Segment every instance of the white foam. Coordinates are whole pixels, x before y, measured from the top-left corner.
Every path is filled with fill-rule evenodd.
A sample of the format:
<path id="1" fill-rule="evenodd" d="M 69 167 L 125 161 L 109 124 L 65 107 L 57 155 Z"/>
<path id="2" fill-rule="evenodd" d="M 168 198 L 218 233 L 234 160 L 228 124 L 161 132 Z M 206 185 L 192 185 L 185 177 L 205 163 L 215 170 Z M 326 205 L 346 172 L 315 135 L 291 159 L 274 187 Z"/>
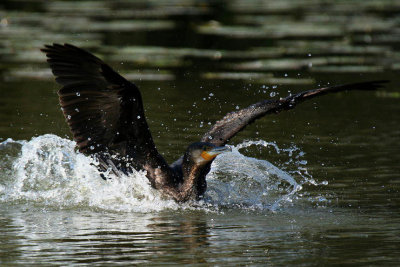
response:
<path id="1" fill-rule="evenodd" d="M 182 206 L 171 200 L 163 198 L 160 193 L 152 188 L 143 172 L 135 172 L 128 176 L 114 177 L 106 181 L 102 179 L 91 158 L 77 152 L 75 142 L 53 135 L 49 134 L 33 138 L 29 141 L 14 141 L 10 139 L 0 143 L 0 147 L 17 150 L 16 154 L 7 158 L 10 164 L 10 170 L 4 169 L 0 171 L 1 178 L 0 187 L 0 201 L 6 202 L 29 203 L 60 208 L 86 207 L 116 211 L 148 212 L 169 209 L 185 209 L 230 206 L 245 208 L 276 209 L 282 203 L 291 201 L 293 195 L 301 189 L 301 185 L 287 172 L 266 161 L 244 156 L 239 150 L 246 147 L 254 145 L 264 148 L 273 146 L 277 153 L 293 154 L 293 149 L 280 149 L 276 144 L 263 141 L 248 141 L 232 147 L 233 151 L 217 157 L 207 178 L 208 188 L 205 199 L 202 203 L 194 205 L 188 204 Z M 293 172 L 302 172 L 296 166 Z"/>
<path id="2" fill-rule="evenodd" d="M 34 138 L 28 142 L 23 143 L 20 154 L 13 163 L 13 179 L 2 186 L 1 201 L 13 201 L 34 203 L 67 208 L 79 206 L 119 211 L 138 211 L 161 210 L 167 208 L 178 208 L 177 204 L 170 200 L 163 200 L 158 191 L 152 189 L 144 173 L 136 172 L 129 176 L 114 177 L 108 181 L 103 180 L 93 163 L 92 159 L 76 151 L 76 146 L 75 142 L 52 135 L 45 135 Z M 9 144 L 13 143 L 9 139 Z"/>

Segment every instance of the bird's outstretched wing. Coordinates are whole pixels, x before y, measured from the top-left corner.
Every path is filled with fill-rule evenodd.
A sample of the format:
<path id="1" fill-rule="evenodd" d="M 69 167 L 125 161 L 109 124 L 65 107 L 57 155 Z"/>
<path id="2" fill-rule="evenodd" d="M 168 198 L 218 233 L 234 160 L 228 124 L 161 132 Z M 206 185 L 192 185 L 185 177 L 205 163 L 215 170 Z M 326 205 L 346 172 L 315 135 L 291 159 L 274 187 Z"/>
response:
<path id="1" fill-rule="evenodd" d="M 139 89 L 132 83 L 128 81 L 97 57 L 84 50 L 68 44 L 54 44 L 45 46 L 42 50 L 47 56 L 47 60 L 58 83 L 63 86 L 58 92 L 61 108 L 80 151 L 86 154 L 92 154 L 104 152 L 113 155 L 117 153 L 122 157 L 135 157 L 137 153 L 160 158 L 156 149 L 144 115 L 142 100 Z"/>
<path id="2" fill-rule="evenodd" d="M 272 100 L 266 100 L 253 104 L 248 107 L 235 112 L 228 113 L 224 118 L 216 122 L 206 134 L 202 137 L 201 141 L 212 143 L 218 146 L 225 144 L 234 136 L 248 125 L 257 119 L 271 113 L 278 113 L 284 110 L 293 109 L 297 104 L 309 99 L 329 93 L 351 90 L 375 90 L 380 88 L 386 81 L 372 81 L 368 82 L 365 82 L 341 85 L 310 90 L 295 94 L 282 99 Z"/>

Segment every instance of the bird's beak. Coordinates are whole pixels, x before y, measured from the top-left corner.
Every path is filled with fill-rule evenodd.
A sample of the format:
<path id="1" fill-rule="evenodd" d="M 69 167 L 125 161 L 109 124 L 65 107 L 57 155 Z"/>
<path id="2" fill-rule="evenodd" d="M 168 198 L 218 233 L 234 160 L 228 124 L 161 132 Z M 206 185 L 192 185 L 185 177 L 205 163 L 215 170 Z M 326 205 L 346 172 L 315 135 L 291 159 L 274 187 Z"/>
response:
<path id="1" fill-rule="evenodd" d="M 222 147 L 216 147 L 208 151 L 203 151 L 201 154 L 202 158 L 206 160 L 207 161 L 209 161 L 213 159 L 218 155 L 225 152 L 230 152 L 233 150 L 229 147 L 224 146 Z"/>

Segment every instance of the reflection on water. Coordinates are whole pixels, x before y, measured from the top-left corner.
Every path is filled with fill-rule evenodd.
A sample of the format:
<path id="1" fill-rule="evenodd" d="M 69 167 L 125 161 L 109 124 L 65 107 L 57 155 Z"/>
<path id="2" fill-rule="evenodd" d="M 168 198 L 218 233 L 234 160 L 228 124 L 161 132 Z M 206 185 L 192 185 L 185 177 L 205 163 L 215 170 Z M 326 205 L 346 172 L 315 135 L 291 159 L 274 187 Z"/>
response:
<path id="1" fill-rule="evenodd" d="M 222 214 L 197 212 L 163 213 L 97 213 L 75 210 L 53 211 L 34 208 L 5 209 L 1 207 L 1 212 L 9 218 L 1 220 L 2 232 L 2 251 L 7 247 L 8 255 L 2 254 L 2 264 L 100 264 L 169 264 L 173 262 L 177 264 L 242 264 L 246 263 L 259 264 L 271 263 L 278 264 L 296 264 L 313 261 L 336 264 L 346 264 L 363 263 L 359 259 L 369 252 L 370 262 L 381 262 L 373 259 L 380 254 L 376 251 L 389 253 L 398 240 L 395 227 L 399 222 L 398 218 L 388 222 L 381 219 L 344 211 L 322 212 L 315 210 L 289 210 L 287 214 L 260 214 L 252 212 L 241 213 L 233 210 L 227 210 Z M 372 230 L 365 219 L 385 227 L 386 231 Z M 392 265 L 396 260 L 388 258 L 383 261 Z M 391 255 L 399 256 L 398 250 Z"/>
<path id="2" fill-rule="evenodd" d="M 399 17 L 400 5 L 395 1 L 365 0 L 308 1 L 261 1 L 255 0 L 215 1 L 171 0 L 161 1 L 23 1 L 3 0 L 0 5 L 0 194 L 0 265 L 69 264 L 165 264 L 222 265 L 228 263 L 239 265 L 311 265 L 345 264 L 374 265 L 397 265 L 400 254 L 399 225 L 400 123 L 399 87 L 400 53 Z M 141 87 L 148 120 L 158 148 L 170 163 L 179 157 L 187 144 L 198 140 L 210 125 L 228 112 L 271 97 L 282 97 L 294 92 L 324 85 L 375 79 L 391 79 L 387 88 L 375 93 L 345 93 L 322 98 L 301 105 L 293 111 L 258 120 L 230 142 L 235 151 L 216 160 L 209 178 L 209 190 L 205 202 L 182 207 L 161 197 L 149 187 L 143 175 L 104 183 L 88 158 L 76 152 L 58 105 L 56 92 L 58 88 L 39 48 L 52 42 L 69 43 L 89 49 Z"/>
<path id="3" fill-rule="evenodd" d="M 49 80 L 51 76 L 47 68 L 42 64 L 43 58 L 38 49 L 43 43 L 70 42 L 76 45 L 95 49 L 109 61 L 116 63 L 131 63 L 143 70 L 152 71 L 155 80 L 160 67 L 164 72 L 173 71 L 195 65 L 200 74 L 209 73 L 210 65 L 214 71 L 202 78 L 219 76 L 220 79 L 231 79 L 218 73 L 225 69 L 279 72 L 301 71 L 305 70 L 327 73 L 338 72 L 373 73 L 397 69 L 400 55 L 395 49 L 400 41 L 400 36 L 397 30 L 398 22 L 395 2 L 374 1 L 349 1 L 334 5 L 312 1 L 280 1 L 277 5 L 270 1 L 207 1 L 202 3 L 195 1 L 167 1 L 155 2 L 137 1 L 128 3 L 103 1 L 83 1 L 77 2 L 61 1 L 43 2 L 37 1 L 34 12 L 18 10 L 13 1 L 5 1 L 7 9 L 1 11 L 0 41 L 3 75 L 7 79 L 39 78 Z M 273 84 L 277 80 L 271 80 L 267 77 L 244 77 L 254 83 Z M 29 38 L 27 43 L 27 36 L 40 36 L 40 38 Z M 119 66 L 124 71 L 126 66 Z M 199 66 L 197 62 L 206 63 Z"/>
<path id="4" fill-rule="evenodd" d="M 25 264 L 33 261 L 37 264 L 47 264 L 56 262 L 60 264 L 73 263 L 120 263 L 129 260 L 134 264 L 154 261 L 167 262 L 169 256 L 163 252 L 169 246 L 179 259 L 180 251 L 195 252 L 208 245 L 208 231 L 206 227 L 206 221 L 196 213 L 180 218 L 173 217 L 167 214 L 137 214 L 133 216 L 129 214 L 115 214 L 109 213 L 103 216 L 98 216 L 90 212 L 82 212 L 74 210 L 68 211 L 43 211 L 35 209 L 29 210 L 11 211 L 1 210 L 6 214 L 11 215 L 13 221 L 2 221 L 2 227 L 8 231 L 2 235 L 12 255 L 23 257 L 16 264 Z M 190 258 L 185 260 L 184 256 L 179 260 L 191 262 Z"/>

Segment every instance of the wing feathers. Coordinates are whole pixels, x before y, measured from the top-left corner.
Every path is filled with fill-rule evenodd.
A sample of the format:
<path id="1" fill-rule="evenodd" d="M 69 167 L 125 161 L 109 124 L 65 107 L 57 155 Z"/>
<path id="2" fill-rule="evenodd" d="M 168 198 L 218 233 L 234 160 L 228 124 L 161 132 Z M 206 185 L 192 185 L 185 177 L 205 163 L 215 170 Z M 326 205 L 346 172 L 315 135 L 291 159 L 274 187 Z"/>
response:
<path id="1" fill-rule="evenodd" d="M 132 143 L 139 147 L 143 153 L 156 151 L 147 124 L 145 120 L 140 92 L 136 86 L 128 81 L 97 57 L 84 50 L 68 44 L 54 44 L 45 46 L 42 50 L 46 55 L 50 66 L 57 82 L 63 86 L 58 93 L 61 106 L 67 122 L 80 150 L 85 153 L 90 154 L 101 152 L 110 152 L 115 147 L 119 147 L 115 140 L 126 145 Z M 136 121 L 139 115 L 142 120 L 141 125 L 146 125 L 139 130 L 131 128 L 139 127 Z M 136 152 L 126 147 L 125 151 Z"/>
<path id="2" fill-rule="evenodd" d="M 348 84 L 310 90 L 295 94 L 282 99 L 274 100 L 265 100 L 238 111 L 229 113 L 221 120 L 216 122 L 208 132 L 202 137 L 201 141 L 205 142 L 209 142 L 219 146 L 225 144 L 234 136 L 248 125 L 257 119 L 271 113 L 278 113 L 284 110 L 292 109 L 298 104 L 306 100 L 329 93 L 351 90 L 376 90 L 382 87 L 387 81 L 370 81 L 372 82 L 367 82 Z"/>

